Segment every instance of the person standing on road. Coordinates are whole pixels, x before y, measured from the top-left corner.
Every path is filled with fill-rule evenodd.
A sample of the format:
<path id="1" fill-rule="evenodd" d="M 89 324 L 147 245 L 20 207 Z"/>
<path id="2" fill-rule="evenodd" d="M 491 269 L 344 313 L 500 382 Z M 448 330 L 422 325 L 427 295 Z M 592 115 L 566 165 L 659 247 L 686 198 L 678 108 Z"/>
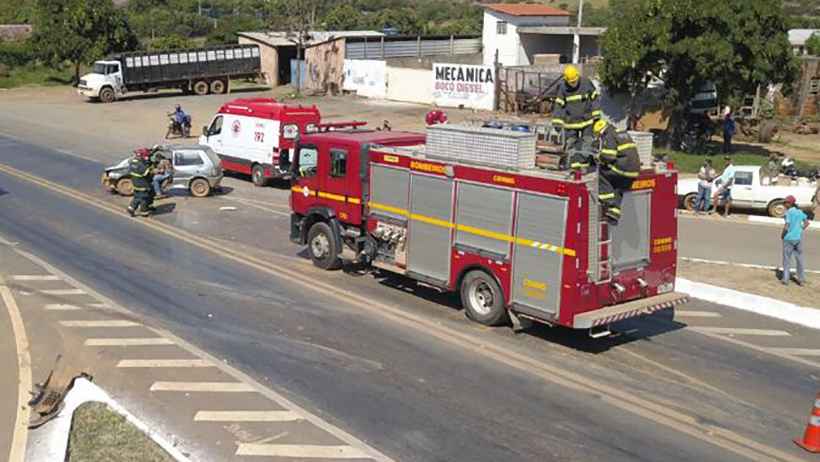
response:
<path id="1" fill-rule="evenodd" d="M 151 177 L 150 150 L 142 148 L 135 151 L 135 155 L 129 163 L 129 174 L 133 183 L 134 195 L 131 204 L 127 209 L 128 213 L 133 217 L 138 214 L 141 216 L 148 216 L 151 205 L 151 197 L 152 193 L 151 188 Z"/>
<path id="2" fill-rule="evenodd" d="M 715 183 L 719 186 L 712 198 L 714 205 L 713 211 L 719 213 L 717 210 L 720 202 L 722 202 L 724 206 L 724 217 L 728 217 L 732 201 L 731 188 L 734 182 L 735 172 L 736 170 L 733 164 L 731 157 L 725 155 L 724 159 L 728 162 L 722 173 Z"/>
<path id="3" fill-rule="evenodd" d="M 723 148 L 723 153 L 728 154 L 732 152 L 732 139 L 736 132 L 736 124 L 734 119 L 732 115 L 731 109 L 727 108 L 723 123 L 723 137 L 724 141 Z"/>
<path id="4" fill-rule="evenodd" d="M 783 245 L 783 270 L 781 283 L 787 286 L 791 277 L 790 268 L 792 255 L 796 262 L 797 277 L 796 282 L 801 287 L 806 281 L 804 271 L 804 267 L 802 251 L 802 233 L 809 225 L 808 219 L 806 214 L 796 206 L 796 201 L 795 197 L 790 195 L 784 200 L 788 209 L 785 218 L 785 224 L 781 234 Z"/>
<path id="5" fill-rule="evenodd" d="M 712 165 L 712 160 L 707 158 L 699 170 L 698 177 L 698 191 L 695 204 L 695 213 L 698 214 L 709 211 L 711 203 L 711 193 L 712 183 L 716 176 L 716 172 Z"/>

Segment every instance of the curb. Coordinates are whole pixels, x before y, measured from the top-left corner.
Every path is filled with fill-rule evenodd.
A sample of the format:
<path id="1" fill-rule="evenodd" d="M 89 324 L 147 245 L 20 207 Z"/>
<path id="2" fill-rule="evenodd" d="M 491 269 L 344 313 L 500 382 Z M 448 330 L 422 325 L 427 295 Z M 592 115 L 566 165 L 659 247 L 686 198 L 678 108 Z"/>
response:
<path id="1" fill-rule="evenodd" d="M 753 222 L 773 224 L 781 225 L 785 222 L 781 219 L 770 217 L 758 216 L 750 215 L 748 217 L 748 221 Z M 810 220 L 809 229 L 820 229 L 820 222 L 814 220 Z"/>
<path id="2" fill-rule="evenodd" d="M 676 278 L 676 289 L 693 297 L 738 309 L 774 318 L 813 329 L 820 329 L 820 309 L 805 307 L 767 297 L 747 293 L 702 283 L 691 281 L 681 278 Z"/>

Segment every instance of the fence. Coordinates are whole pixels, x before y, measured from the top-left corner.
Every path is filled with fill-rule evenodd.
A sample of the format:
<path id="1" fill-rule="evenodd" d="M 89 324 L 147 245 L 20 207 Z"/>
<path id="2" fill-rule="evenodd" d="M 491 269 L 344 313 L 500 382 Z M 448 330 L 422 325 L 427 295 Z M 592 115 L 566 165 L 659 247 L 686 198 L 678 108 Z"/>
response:
<path id="1" fill-rule="evenodd" d="M 434 37 L 418 37 L 412 38 L 405 37 L 355 38 L 346 38 L 345 58 L 354 60 L 367 59 L 386 59 L 391 58 L 414 57 L 420 58 L 428 56 L 459 55 L 465 55 L 479 53 L 482 49 L 482 41 L 480 37 L 466 36 Z"/>

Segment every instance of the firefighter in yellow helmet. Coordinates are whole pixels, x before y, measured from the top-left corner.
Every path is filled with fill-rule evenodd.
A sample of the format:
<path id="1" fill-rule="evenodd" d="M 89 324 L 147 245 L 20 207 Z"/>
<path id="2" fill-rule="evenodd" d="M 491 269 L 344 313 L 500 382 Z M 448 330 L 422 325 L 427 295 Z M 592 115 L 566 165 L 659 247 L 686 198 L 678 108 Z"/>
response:
<path id="1" fill-rule="evenodd" d="M 590 151 L 593 144 L 592 126 L 602 116 L 599 104 L 599 92 L 588 78 L 582 76 L 578 68 L 573 65 L 567 65 L 564 70 L 562 79 L 559 85 L 553 107 L 553 117 L 552 122 L 555 127 L 564 129 L 566 150 L 571 151 Z M 588 167 L 589 162 L 582 159 L 571 159 L 576 168 Z"/>
<path id="2" fill-rule="evenodd" d="M 617 224 L 621 216 L 620 208 L 624 193 L 631 189 L 633 181 L 639 176 L 641 166 L 636 144 L 626 132 L 617 132 L 613 126 L 602 119 L 595 122 L 593 126 L 593 132 L 598 141 L 598 153 L 597 157 L 599 176 L 599 199 L 605 210 L 605 217 L 613 224 Z"/>

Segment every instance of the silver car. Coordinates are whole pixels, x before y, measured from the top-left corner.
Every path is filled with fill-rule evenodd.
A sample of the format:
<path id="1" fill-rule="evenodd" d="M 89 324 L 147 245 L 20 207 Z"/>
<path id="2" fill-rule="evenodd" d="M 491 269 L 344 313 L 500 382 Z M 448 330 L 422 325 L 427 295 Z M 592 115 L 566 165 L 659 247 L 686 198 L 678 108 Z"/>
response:
<path id="1" fill-rule="evenodd" d="M 178 189 L 187 189 L 194 197 L 206 197 L 219 186 L 223 177 L 223 170 L 221 160 L 210 147 L 199 145 L 170 145 L 159 147 L 164 156 L 172 162 L 174 170 L 172 179 L 167 184 L 163 184 L 163 190 Z M 129 157 L 118 164 L 105 169 L 101 181 L 103 185 L 111 191 L 126 196 L 133 196 L 133 186 L 128 171 Z"/>

